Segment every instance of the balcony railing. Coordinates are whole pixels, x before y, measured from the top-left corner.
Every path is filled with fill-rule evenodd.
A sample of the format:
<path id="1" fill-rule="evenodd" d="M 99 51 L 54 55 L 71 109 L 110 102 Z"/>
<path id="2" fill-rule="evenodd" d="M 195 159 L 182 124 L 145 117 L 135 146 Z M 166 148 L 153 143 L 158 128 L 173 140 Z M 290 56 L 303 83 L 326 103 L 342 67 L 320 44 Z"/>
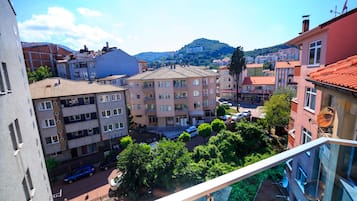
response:
<path id="1" fill-rule="evenodd" d="M 346 187 L 350 178 L 343 178 L 343 175 L 337 173 L 338 169 L 336 162 L 342 160 L 338 154 L 345 152 L 354 153 L 354 150 L 357 145 L 357 141 L 322 137 L 307 143 L 296 147 L 250 165 L 229 173 L 197 185 L 188 188 L 157 200 L 161 201 L 182 200 L 194 200 L 202 198 L 206 198 L 203 200 L 222 200 L 217 198 L 213 199 L 216 191 L 222 190 L 224 188 L 262 172 L 288 161 L 296 157 L 306 156 L 311 151 L 316 149 L 318 154 L 313 157 L 308 156 L 312 160 L 311 167 L 317 159 L 321 163 L 328 160 L 336 165 L 335 170 L 329 170 L 328 178 L 326 178 L 324 182 L 330 182 L 328 185 L 319 180 L 307 180 L 303 185 L 304 189 L 302 193 L 305 197 L 314 197 L 315 200 L 321 199 L 321 196 L 325 196 L 323 200 L 333 200 L 332 191 L 335 185 L 340 188 L 345 188 L 339 191 L 343 193 L 345 200 L 353 200 L 353 193 L 350 188 Z M 352 163 L 352 161 L 347 162 L 347 164 L 353 164 L 353 168 L 357 165 L 357 158 L 355 155 Z M 314 169 L 315 172 L 319 172 L 321 168 L 319 164 L 318 169 Z M 337 180 L 340 184 L 334 184 Z M 355 171 L 353 176 L 357 176 Z M 318 185 L 310 186 L 313 184 L 320 184 Z M 345 156 L 340 156 L 346 159 Z M 350 161 L 353 157 L 350 156 Z M 296 179 L 293 181 L 297 183 Z M 340 152 L 335 150 L 341 150 Z M 331 168 L 328 165 L 327 168 Z M 351 151 L 346 151 L 347 149 Z M 353 177 L 352 179 L 357 179 Z M 289 185 L 294 185 L 289 183 Z"/>

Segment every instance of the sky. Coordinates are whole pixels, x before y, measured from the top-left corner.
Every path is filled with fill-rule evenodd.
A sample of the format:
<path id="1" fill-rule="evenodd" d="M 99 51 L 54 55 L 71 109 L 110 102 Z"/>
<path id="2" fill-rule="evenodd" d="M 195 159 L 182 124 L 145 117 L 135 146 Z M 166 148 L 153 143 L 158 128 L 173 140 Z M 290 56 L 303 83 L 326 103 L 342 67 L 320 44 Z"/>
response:
<path id="1" fill-rule="evenodd" d="M 11 0 L 16 13 L 21 41 L 30 42 L 50 42 L 64 45 L 74 50 L 78 50 L 85 45 L 91 50 L 99 50 L 108 42 L 110 47 L 115 46 L 132 55 L 144 52 L 152 52 L 175 51 L 198 38 L 205 38 L 219 41 L 234 47 L 241 46 L 246 50 L 251 50 L 281 44 L 297 36 L 301 31 L 302 15 L 310 15 L 310 29 L 335 17 L 334 13 L 329 11 L 336 9 L 340 13 L 346 0 L 30 0 Z M 347 5 L 349 11 L 357 7 L 357 0 L 348 0 Z"/>

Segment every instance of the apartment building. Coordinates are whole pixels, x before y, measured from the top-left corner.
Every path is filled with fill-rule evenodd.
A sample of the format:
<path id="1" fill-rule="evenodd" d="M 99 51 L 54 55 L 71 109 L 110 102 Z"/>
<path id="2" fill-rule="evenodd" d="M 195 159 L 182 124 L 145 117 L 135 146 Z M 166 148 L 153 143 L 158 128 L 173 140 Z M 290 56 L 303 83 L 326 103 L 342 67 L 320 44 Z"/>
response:
<path id="1" fill-rule="evenodd" d="M 246 64 L 247 76 L 263 76 L 263 64 L 261 63 L 254 63 L 250 64 Z"/>
<path id="2" fill-rule="evenodd" d="M 296 87 L 296 83 L 294 83 L 294 78 L 293 80 L 294 74 L 294 68 L 300 66 L 300 62 L 298 61 L 283 61 L 281 62 L 276 62 L 275 69 L 275 78 L 276 76 L 275 83 L 275 89 L 281 88 L 285 88 L 290 87 L 295 89 Z"/>
<path id="3" fill-rule="evenodd" d="M 312 82 L 316 88 L 322 91 L 322 97 L 321 110 L 317 120 L 319 127 L 319 136 L 338 138 L 353 140 L 357 140 L 357 82 L 356 78 L 357 74 L 357 55 L 344 59 L 329 65 L 324 68 L 309 74 L 308 80 Z M 357 170 L 357 153 L 354 148 L 338 147 L 333 146 L 328 148 L 326 145 L 320 155 L 322 166 L 320 169 L 322 175 L 327 175 L 330 171 L 338 173 L 327 177 L 323 177 L 325 192 L 324 199 L 352 200 L 356 198 Z"/>
<path id="4" fill-rule="evenodd" d="M 153 71 L 148 71 L 128 78 L 128 103 L 135 122 L 142 125 L 157 127 L 180 126 L 187 126 L 191 124 L 195 125 L 202 121 L 209 121 L 215 117 L 216 97 L 216 79 L 218 75 L 211 71 L 202 68 L 190 66 L 176 66 L 163 67 Z"/>
<path id="5" fill-rule="evenodd" d="M 266 100 L 269 100 L 270 96 L 273 94 L 275 87 L 275 77 L 273 76 L 253 76 L 251 77 L 245 77 L 242 84 L 242 89 L 240 93 L 241 97 L 241 102 L 245 102 L 246 103 L 263 105 Z"/>
<path id="6" fill-rule="evenodd" d="M 219 87 L 218 85 L 219 95 L 220 97 L 226 99 L 234 100 L 234 99 L 236 92 L 236 82 L 234 78 L 229 72 L 229 68 L 226 66 L 222 66 L 218 68 L 219 80 Z"/>
<path id="7" fill-rule="evenodd" d="M 114 75 L 112 76 L 108 76 L 97 80 L 98 83 L 103 84 L 108 84 L 121 87 L 127 85 L 127 80 L 128 76 L 126 75 Z"/>
<path id="8" fill-rule="evenodd" d="M 309 29 L 309 21 L 306 17 L 303 19 L 302 32 L 299 36 L 287 42 L 286 44 L 300 46 L 300 58 L 301 66 L 294 67 L 294 80 L 297 84 L 297 97 L 293 99 L 291 106 L 291 110 L 289 126 L 288 143 L 288 147 L 292 148 L 310 141 L 318 137 L 318 131 L 317 116 L 320 112 L 322 97 L 321 91 L 314 86 L 314 84 L 306 80 L 308 74 L 312 72 L 324 69 L 327 65 L 357 54 L 357 37 L 357 29 L 350 28 L 357 23 L 357 8 L 330 20 L 310 30 Z M 293 159 L 288 164 L 289 170 L 287 175 L 289 179 L 290 200 L 307 200 L 304 194 L 305 190 L 305 184 L 326 176 L 320 174 L 321 172 L 312 167 L 319 164 L 311 163 L 311 161 L 318 161 L 319 155 L 319 150 L 312 150 L 301 156 Z"/>
<path id="9" fill-rule="evenodd" d="M 37 127 L 34 111 L 31 100 L 24 59 L 19 37 L 15 11 L 10 2 L 5 0 L 0 0 L 0 18 L 2 19 L 0 25 L 0 114 L 0 133 L 1 137 L 0 144 L 0 176 L 1 180 L 0 185 L 0 200 L 27 200 L 38 201 L 53 200 L 45 163 Z"/>
<path id="10" fill-rule="evenodd" d="M 108 76 L 117 75 L 125 75 L 132 76 L 139 73 L 143 72 L 147 70 L 145 63 L 139 62 L 135 57 L 131 56 L 122 50 L 115 47 L 109 47 L 108 42 L 101 51 L 96 52 L 88 49 L 86 46 L 77 53 L 71 55 L 67 57 L 63 60 L 57 62 L 57 71 L 59 77 L 65 78 L 73 80 L 91 80 L 103 78 Z"/>
<path id="11" fill-rule="evenodd" d="M 125 98 L 125 89 L 110 85 L 101 85 L 94 82 L 80 81 L 76 81 L 59 78 L 49 78 L 34 83 L 30 85 L 31 94 L 39 128 L 41 140 L 44 151 L 45 157 L 49 158 L 53 157 L 61 161 L 65 161 L 71 159 L 75 159 L 92 154 L 105 149 L 110 149 L 113 145 L 118 143 L 117 139 L 128 134 L 126 105 Z"/>

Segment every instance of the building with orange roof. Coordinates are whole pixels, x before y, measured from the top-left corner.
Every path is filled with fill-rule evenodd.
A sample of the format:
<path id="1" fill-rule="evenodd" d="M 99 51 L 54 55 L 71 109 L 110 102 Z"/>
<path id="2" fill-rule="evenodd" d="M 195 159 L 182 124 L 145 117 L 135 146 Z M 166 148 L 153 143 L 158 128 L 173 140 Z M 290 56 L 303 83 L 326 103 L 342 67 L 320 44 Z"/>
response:
<path id="1" fill-rule="evenodd" d="M 336 101 L 320 91 L 321 87 L 307 80 L 313 79 L 318 83 L 318 72 L 323 72 L 326 67 L 339 61 L 357 54 L 357 29 L 351 27 L 357 24 L 357 9 L 354 9 L 313 28 L 309 31 L 309 21 L 308 16 L 304 16 L 302 27 L 302 32 L 298 36 L 287 42 L 288 45 L 300 46 L 300 60 L 301 66 L 294 66 L 294 76 L 293 81 L 297 83 L 297 94 L 291 103 L 288 138 L 288 148 L 292 148 L 311 141 L 319 137 L 318 134 L 318 118 L 321 108 Z M 290 200 L 306 200 L 306 184 L 313 182 L 320 178 L 325 187 L 323 200 L 334 200 L 332 197 L 336 198 L 341 196 L 342 191 L 338 189 L 338 185 L 330 185 L 336 178 L 328 174 L 336 164 L 330 164 L 327 162 L 315 163 L 312 161 L 324 158 L 324 154 L 320 155 L 319 148 L 308 152 L 304 155 L 296 157 L 288 162 L 287 175 L 289 183 L 289 196 Z M 335 150 L 334 148 L 326 147 L 324 153 L 329 153 L 338 154 L 339 150 Z M 352 105 L 349 105 L 350 111 L 356 113 Z M 332 78 L 325 77 L 320 81 L 325 81 Z M 338 126 L 343 126 L 350 127 L 351 125 L 344 124 Z M 347 169 L 340 173 L 345 174 Z M 308 75 L 317 70 L 315 74 Z M 333 78 L 338 80 L 342 78 Z M 351 130 L 350 134 L 355 132 Z M 326 81 L 325 85 L 329 85 Z"/>
<path id="2" fill-rule="evenodd" d="M 273 76 L 253 76 L 251 77 L 245 77 L 242 84 L 241 97 L 241 102 L 243 102 L 255 104 L 259 104 L 263 105 L 264 101 L 268 100 L 274 91 L 275 85 L 275 77 Z"/>
<path id="3" fill-rule="evenodd" d="M 279 61 L 281 62 L 276 62 L 275 67 L 275 74 L 276 78 L 275 83 L 275 89 L 288 87 L 292 88 L 296 90 L 296 84 L 293 80 L 294 72 L 294 67 L 300 65 L 300 62 L 298 61 Z"/>
<path id="4" fill-rule="evenodd" d="M 321 91 L 322 93 L 321 111 L 318 116 L 317 121 L 318 127 L 319 125 L 318 135 L 336 138 L 355 140 L 357 139 L 357 55 L 355 55 L 331 64 L 323 68 L 309 74 L 307 80 L 313 83 L 317 89 Z M 332 163 L 323 156 L 320 162 L 332 172 L 336 172 L 339 178 L 327 177 L 325 182 L 325 186 L 330 188 L 325 193 L 325 198 L 330 198 L 338 194 L 342 194 L 342 197 L 356 197 L 354 193 L 347 189 L 354 189 L 357 182 L 357 154 L 355 150 L 331 147 L 328 151 L 330 152 L 329 157 L 335 159 L 348 157 L 349 160 L 341 161 L 340 164 Z"/>

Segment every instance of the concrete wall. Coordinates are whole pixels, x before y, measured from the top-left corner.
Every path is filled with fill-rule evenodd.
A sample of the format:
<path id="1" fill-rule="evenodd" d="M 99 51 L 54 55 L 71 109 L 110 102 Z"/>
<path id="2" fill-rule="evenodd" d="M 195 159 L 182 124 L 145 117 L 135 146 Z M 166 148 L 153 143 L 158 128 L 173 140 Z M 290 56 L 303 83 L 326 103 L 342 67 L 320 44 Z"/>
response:
<path id="1" fill-rule="evenodd" d="M 34 201 L 38 201 L 53 200 L 45 164 L 34 111 L 31 99 L 21 44 L 15 14 L 9 1 L 0 0 L 0 17 L 2 20 L 0 24 L 0 60 L 1 64 L 0 69 L 3 83 L 6 76 L 9 78 L 10 88 L 5 84 L 6 88 L 5 93 L 0 95 L 0 109 L 1 113 L 0 122 L 0 133 L 1 137 L 0 144 L 0 170 L 0 176 L 1 180 L 0 187 L 0 199 L 5 200 L 14 201 L 30 199 Z M 17 121 L 19 130 L 15 128 L 14 133 L 10 131 L 10 125 L 15 126 Z M 33 188 L 30 189 L 30 183 L 26 171 L 31 178 Z M 5 75 L 4 68 L 5 64 L 7 68 L 8 76 Z M 23 182 L 28 186 L 28 189 L 24 189 Z M 13 140 L 18 149 L 13 148 Z M 25 196 L 26 191 L 30 197 Z M 10 136 L 14 136 L 14 141 Z M 21 136 L 22 140 L 18 137 Z"/>

